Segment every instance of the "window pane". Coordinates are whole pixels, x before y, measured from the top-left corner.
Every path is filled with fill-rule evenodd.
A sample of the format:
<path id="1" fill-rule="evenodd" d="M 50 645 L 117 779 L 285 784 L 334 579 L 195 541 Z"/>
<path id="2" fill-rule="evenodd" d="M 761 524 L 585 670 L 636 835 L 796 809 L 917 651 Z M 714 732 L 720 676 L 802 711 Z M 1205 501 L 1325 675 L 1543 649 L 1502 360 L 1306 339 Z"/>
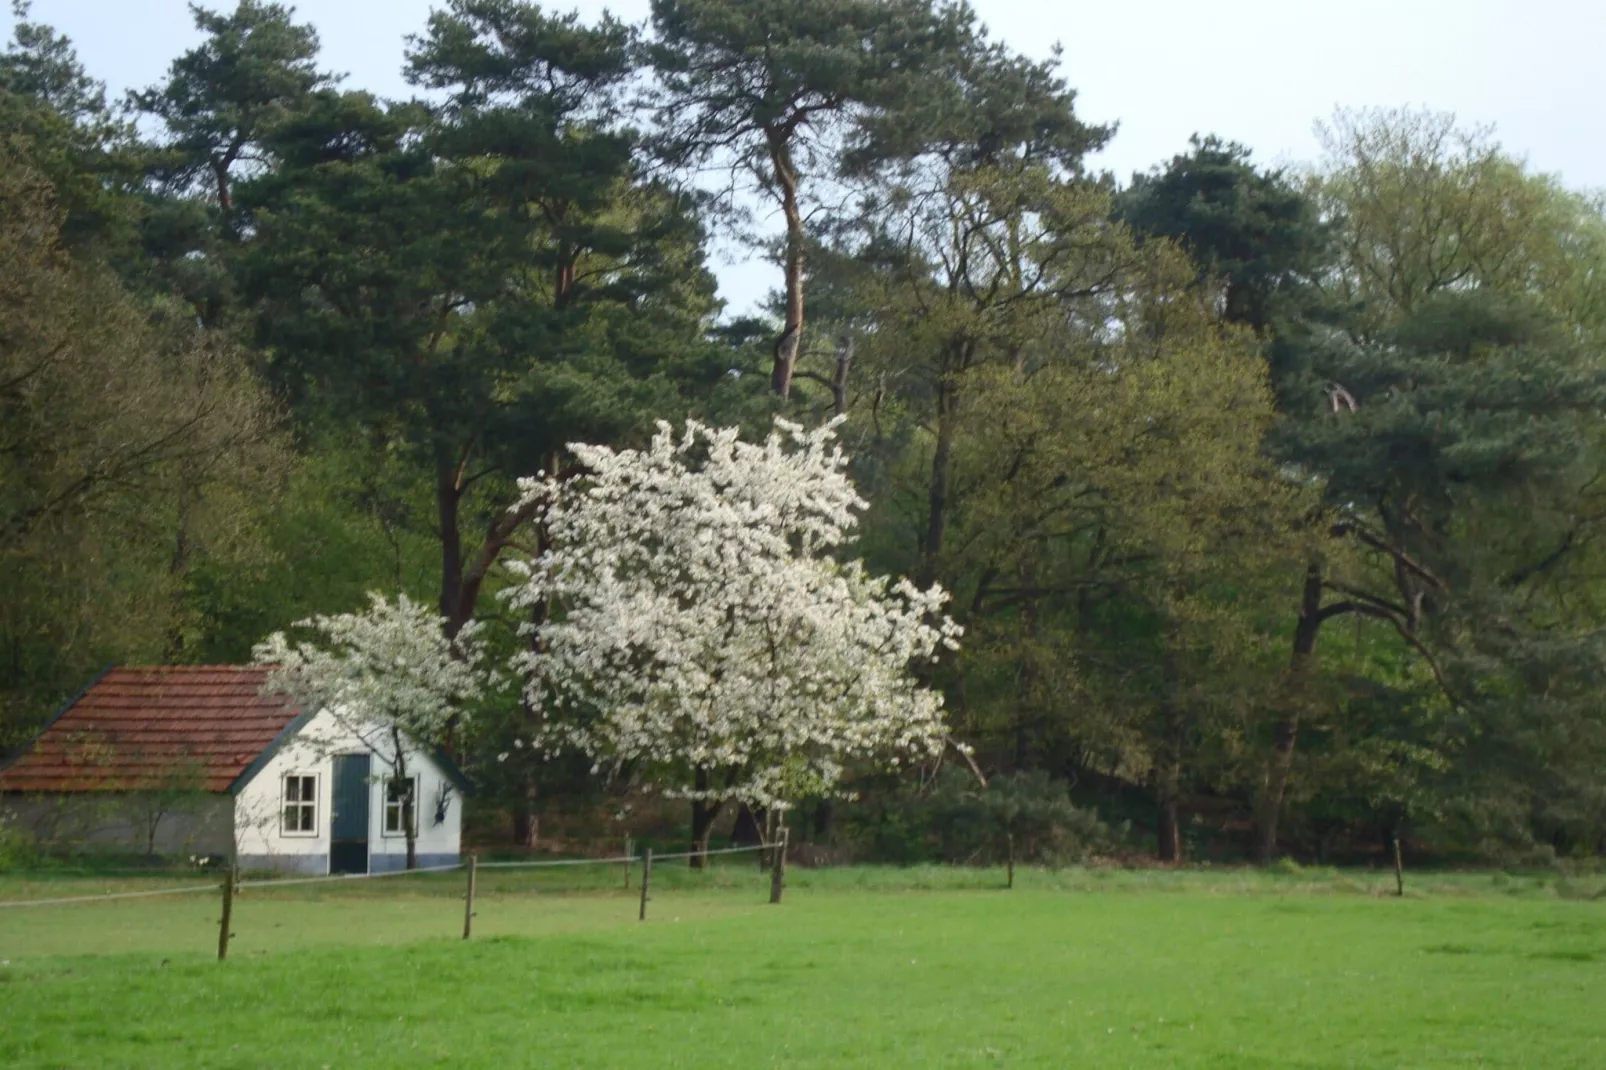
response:
<path id="1" fill-rule="evenodd" d="M 285 798 L 287 803 L 294 803 L 299 801 L 299 793 L 301 781 L 299 777 L 287 777 L 285 783 Z"/>
<path id="2" fill-rule="evenodd" d="M 387 779 L 383 829 L 388 834 L 405 834 L 405 816 L 402 808 L 405 801 L 410 801 L 416 814 L 417 784 L 417 777 L 409 777 L 404 780 L 400 778 Z"/>

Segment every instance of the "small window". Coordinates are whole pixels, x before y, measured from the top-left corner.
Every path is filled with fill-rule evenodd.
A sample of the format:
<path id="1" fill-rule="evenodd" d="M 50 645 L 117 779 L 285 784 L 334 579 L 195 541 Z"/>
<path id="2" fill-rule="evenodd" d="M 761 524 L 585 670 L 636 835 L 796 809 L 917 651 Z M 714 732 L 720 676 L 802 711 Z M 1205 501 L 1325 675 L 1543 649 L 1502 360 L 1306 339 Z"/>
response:
<path id="1" fill-rule="evenodd" d="M 411 807 L 415 834 L 418 830 L 418 777 L 403 778 L 391 776 L 386 783 L 386 795 L 383 827 L 385 835 L 404 836 L 405 832 L 403 813 L 403 803 Z"/>
<path id="2" fill-rule="evenodd" d="M 282 835 L 317 835 L 317 779 L 316 775 L 293 774 L 285 776 L 283 792 Z"/>

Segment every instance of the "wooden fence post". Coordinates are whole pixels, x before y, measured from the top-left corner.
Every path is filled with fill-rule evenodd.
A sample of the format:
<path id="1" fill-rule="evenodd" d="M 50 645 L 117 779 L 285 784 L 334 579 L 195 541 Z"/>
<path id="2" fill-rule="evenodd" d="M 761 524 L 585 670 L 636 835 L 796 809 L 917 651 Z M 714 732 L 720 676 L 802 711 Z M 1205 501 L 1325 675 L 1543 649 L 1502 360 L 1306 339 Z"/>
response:
<path id="1" fill-rule="evenodd" d="M 477 856 L 470 854 L 467 861 L 467 886 L 465 898 L 465 911 L 463 929 L 463 939 L 467 940 L 471 937 L 472 921 L 475 911 Z"/>
<path id="2" fill-rule="evenodd" d="M 1403 865 L 1400 841 L 1398 836 L 1394 836 L 1393 841 L 1394 866 L 1397 885 L 1397 897 L 1403 897 Z"/>
<path id="3" fill-rule="evenodd" d="M 769 903 L 778 905 L 782 900 L 785 876 L 787 847 L 789 836 L 789 829 L 782 824 L 779 831 L 779 838 L 774 849 L 771 868 L 771 886 Z"/>
<path id="4" fill-rule="evenodd" d="M 226 872 L 222 888 L 222 905 L 218 945 L 218 958 L 220 962 L 226 959 L 231 934 L 232 910 L 237 874 L 237 867 L 232 861 Z"/>
<path id="5" fill-rule="evenodd" d="M 1012 833 L 1006 833 L 1007 865 L 1007 888 L 1013 889 L 1015 871 L 1015 857 L 1013 839 Z"/>
<path id="6" fill-rule="evenodd" d="M 652 848 L 647 848 L 644 853 L 640 898 L 640 906 L 638 920 L 645 920 L 647 905 L 649 898 L 649 888 L 652 859 Z"/>
<path id="7" fill-rule="evenodd" d="M 630 881 L 631 861 L 632 850 L 633 848 L 631 837 L 626 836 L 624 843 L 623 886 L 624 890 L 628 890 Z"/>

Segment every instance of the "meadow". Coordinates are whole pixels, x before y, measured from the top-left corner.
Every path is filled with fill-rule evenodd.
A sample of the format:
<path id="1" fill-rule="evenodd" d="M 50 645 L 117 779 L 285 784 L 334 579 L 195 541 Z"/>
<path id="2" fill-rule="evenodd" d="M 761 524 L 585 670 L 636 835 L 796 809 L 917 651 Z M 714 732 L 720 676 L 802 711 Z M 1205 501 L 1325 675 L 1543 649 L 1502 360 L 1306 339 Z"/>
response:
<path id="1" fill-rule="evenodd" d="M 765 878 L 749 865 L 725 864 L 704 875 L 669 866 L 655 872 L 648 922 L 636 921 L 636 892 L 623 890 L 620 870 L 482 871 L 474 940 L 462 942 L 461 874 L 247 892 L 237 900 L 230 960 L 217 964 L 215 894 L 0 910 L 0 1061 L 6 1067 L 463 1067 L 1038 1066 L 1241 1068 L 1267 1067 L 1606 1067 L 1606 879 L 1496 873 L 1411 877 L 1406 898 L 1394 898 L 1392 875 L 1346 872 L 1022 870 L 1012 891 L 996 869 L 793 869 L 784 904 L 767 905 Z M 154 887 L 162 881 L 52 875 L 0 878 L 0 900 Z"/>

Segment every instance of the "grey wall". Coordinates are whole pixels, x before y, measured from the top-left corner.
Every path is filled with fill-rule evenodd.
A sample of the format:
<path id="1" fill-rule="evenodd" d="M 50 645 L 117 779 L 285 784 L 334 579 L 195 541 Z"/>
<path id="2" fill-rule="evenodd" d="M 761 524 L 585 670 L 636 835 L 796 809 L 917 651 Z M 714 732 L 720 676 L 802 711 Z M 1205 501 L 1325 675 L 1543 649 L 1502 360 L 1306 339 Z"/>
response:
<path id="1" fill-rule="evenodd" d="M 284 875 L 306 875 L 319 876 L 327 874 L 329 861 L 327 854 L 297 854 L 293 855 L 242 854 L 236 859 L 240 872 L 248 875 L 268 872 Z"/>
<path id="2" fill-rule="evenodd" d="M 0 795 L 0 815 L 43 847 L 61 850 L 95 849 L 145 854 L 149 847 L 155 855 L 180 859 L 193 855 L 230 855 L 233 848 L 233 797 L 226 794 L 159 794 L 89 792 L 79 793 Z"/>

